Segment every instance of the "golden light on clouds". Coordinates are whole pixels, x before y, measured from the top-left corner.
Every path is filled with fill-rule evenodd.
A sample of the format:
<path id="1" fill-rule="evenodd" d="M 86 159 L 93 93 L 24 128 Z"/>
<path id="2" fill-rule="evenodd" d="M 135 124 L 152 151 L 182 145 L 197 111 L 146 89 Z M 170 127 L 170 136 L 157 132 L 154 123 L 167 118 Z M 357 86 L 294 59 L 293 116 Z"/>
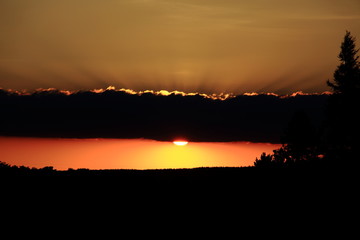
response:
<path id="1" fill-rule="evenodd" d="M 73 90 L 103 88 L 110 85 L 140 91 L 147 89 L 160 90 L 210 93 L 217 92 L 269 92 L 285 93 L 297 91 L 313 92 L 326 91 L 325 80 L 330 78 L 336 65 L 339 43 L 346 29 L 351 31 L 356 36 L 360 36 L 360 2 L 356 0 L 308 0 L 300 1 L 278 0 L 271 1 L 261 0 L 236 1 L 232 0 L 123 0 L 119 1 L 105 0 L 65 0 L 61 1 L 25 0 L 1 0 L 0 5 L 0 27 L 1 31 L 0 50 L 0 87 L 16 89 L 56 88 Z"/>

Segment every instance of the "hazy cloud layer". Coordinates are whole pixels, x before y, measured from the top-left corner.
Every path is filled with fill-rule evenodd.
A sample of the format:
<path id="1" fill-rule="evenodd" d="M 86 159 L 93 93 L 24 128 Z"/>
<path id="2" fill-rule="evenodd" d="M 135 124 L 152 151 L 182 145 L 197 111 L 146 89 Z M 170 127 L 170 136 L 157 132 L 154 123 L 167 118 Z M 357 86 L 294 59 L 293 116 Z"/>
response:
<path id="1" fill-rule="evenodd" d="M 242 93 L 262 90 L 266 85 L 266 91 L 287 94 L 296 91 L 322 92 L 326 90 L 325 81 L 330 78 L 336 66 L 341 39 L 346 29 L 352 31 L 355 36 L 360 36 L 360 2 L 356 0 L 308 0 L 300 1 L 278 0 L 273 1 L 259 0 L 236 1 L 232 0 L 123 0 L 119 1 L 107 0 L 1 0 L 0 5 L 0 87 L 18 89 L 54 88 L 75 90 L 97 88 L 113 84 L 118 88 L 130 88 L 139 91 L 146 89 L 212 93 L 227 92 Z"/>

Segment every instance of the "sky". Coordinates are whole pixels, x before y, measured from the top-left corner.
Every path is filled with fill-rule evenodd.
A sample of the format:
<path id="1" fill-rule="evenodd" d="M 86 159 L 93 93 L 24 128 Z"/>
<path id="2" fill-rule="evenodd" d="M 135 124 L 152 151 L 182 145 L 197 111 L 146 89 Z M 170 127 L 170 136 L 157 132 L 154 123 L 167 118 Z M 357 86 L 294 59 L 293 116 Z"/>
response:
<path id="1" fill-rule="evenodd" d="M 346 30 L 351 31 L 354 36 L 360 39 L 360 0 L 167 0 L 0 0 L 0 88 L 22 90 L 30 90 L 40 88 L 54 88 L 72 90 L 85 90 L 112 86 L 140 91 L 145 89 L 210 93 L 229 92 L 233 93 L 256 92 L 274 92 L 280 94 L 287 94 L 298 91 L 309 92 L 322 92 L 330 89 L 326 85 L 326 80 L 331 79 L 338 62 L 337 56 Z"/>

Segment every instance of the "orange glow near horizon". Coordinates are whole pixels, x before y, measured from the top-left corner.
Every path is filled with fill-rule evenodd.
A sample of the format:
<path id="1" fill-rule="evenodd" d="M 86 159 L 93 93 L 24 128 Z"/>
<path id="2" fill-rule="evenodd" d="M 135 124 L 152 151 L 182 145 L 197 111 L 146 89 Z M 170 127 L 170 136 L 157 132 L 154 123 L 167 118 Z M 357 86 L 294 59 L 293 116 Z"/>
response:
<path id="1" fill-rule="evenodd" d="M 152 140 L 134 139 L 130 140 L 126 139 L 60 139 L 30 138 L 0 137 L 0 143 L 1 161 L 12 165 L 42 168 L 46 166 L 52 166 L 58 170 L 66 170 L 70 168 L 76 169 L 80 168 L 97 169 L 155 169 L 178 168 L 215 167 L 232 167 L 249 166 L 253 165 L 255 158 L 260 156 L 262 152 L 271 153 L 273 149 L 279 148 L 279 144 L 236 142 L 223 143 L 213 142 L 193 142 L 185 147 L 180 147 L 169 142 L 161 142 Z"/>

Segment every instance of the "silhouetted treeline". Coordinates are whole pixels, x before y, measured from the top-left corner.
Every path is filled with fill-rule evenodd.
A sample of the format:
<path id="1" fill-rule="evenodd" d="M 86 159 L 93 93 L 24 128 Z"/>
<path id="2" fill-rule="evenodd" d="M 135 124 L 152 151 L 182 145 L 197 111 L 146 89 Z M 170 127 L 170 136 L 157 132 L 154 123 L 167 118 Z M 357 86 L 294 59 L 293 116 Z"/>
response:
<path id="1" fill-rule="evenodd" d="M 319 167 L 323 167 L 323 157 L 322 152 L 319 146 L 321 132 L 319 127 L 315 127 L 311 122 L 307 114 L 303 110 L 295 113 L 291 120 L 290 120 L 286 129 L 281 139 L 282 147 L 273 151 L 273 154 L 262 154 L 259 159 L 257 158 L 254 163 L 255 167 L 268 168 L 290 168 L 313 167 L 311 168 Z"/>
<path id="2" fill-rule="evenodd" d="M 162 176 L 167 178 L 185 176 L 201 177 L 210 176 L 224 176 L 241 171 L 243 171 L 239 169 L 243 169 L 245 171 L 251 167 L 212 167 L 210 168 L 204 167 L 189 169 L 162 169 L 144 170 L 122 169 L 112 169 L 92 170 L 85 168 L 74 169 L 70 168 L 67 170 L 55 170 L 52 166 L 48 166 L 41 168 L 11 165 L 0 161 L 0 176 L 12 175 L 25 176 L 93 176 L 107 176 L 140 177 L 149 177 Z"/>
<path id="3" fill-rule="evenodd" d="M 283 146 L 279 149 L 274 150 L 272 154 L 262 154 L 259 159 L 257 158 L 253 164 L 257 167 L 270 168 L 289 167 L 337 167 L 352 167 L 359 166 L 360 156 L 360 65 L 358 53 L 359 49 L 356 49 L 355 42 L 356 39 L 347 31 L 341 46 L 341 50 L 338 56 L 340 63 L 334 73 L 333 80 L 327 82 L 334 92 L 328 99 L 326 106 L 326 111 L 322 124 L 317 127 L 311 124 L 306 113 L 301 113 L 295 114 L 293 118 L 289 123 L 282 140 Z"/>
<path id="4" fill-rule="evenodd" d="M 119 91 L 109 90 L 99 93 L 88 91 L 78 92 L 68 95 L 56 90 L 50 91 L 41 91 L 28 95 L 17 94 L 0 89 L 0 135 L 7 136 L 60 137 L 89 138 L 145 138 L 159 140 L 172 140 L 177 137 L 184 137 L 192 141 L 246 141 L 279 143 L 280 139 L 279 134 L 283 131 L 294 112 L 302 110 L 309 116 L 311 122 L 317 126 L 321 123 L 324 107 L 329 95 L 299 95 L 291 97 L 282 97 L 271 95 L 248 96 L 242 95 L 224 100 L 213 100 L 199 95 L 191 96 L 172 95 L 164 96 L 147 93 L 140 95 L 134 95 Z"/>
<path id="5" fill-rule="evenodd" d="M 94 170 L 85 168 L 62 170 L 57 170 L 50 166 L 39 168 L 11 165 L 0 161 L 0 177 L 10 177 L 14 176 L 27 177 L 49 176 L 50 177 L 86 177 L 103 176 L 116 177 L 122 189 L 127 186 L 131 187 L 136 184 L 154 187 L 153 184 L 166 185 L 173 187 L 173 183 L 185 184 L 190 183 L 189 188 L 194 182 L 203 183 L 202 187 L 206 185 L 213 186 L 217 184 L 222 187 L 224 187 L 223 183 L 232 184 L 238 184 L 240 180 L 244 183 L 242 187 L 251 186 L 251 181 L 257 181 L 266 175 L 266 171 L 259 171 L 259 168 L 251 167 L 207 167 L 176 169 L 151 169 L 145 170 L 123 169 L 106 169 Z M 295 171 L 289 175 L 286 171 L 279 171 L 279 180 L 282 181 L 284 176 L 290 177 L 292 176 L 297 180 L 299 176 Z M 313 172 L 309 171 L 308 174 L 317 173 L 317 171 Z M 272 176 L 272 180 L 275 180 L 276 176 Z M 270 181 L 268 185 L 272 185 Z"/>
<path id="6" fill-rule="evenodd" d="M 44 175 L 52 175 L 56 172 L 57 172 L 52 166 L 48 166 L 41 168 L 32 168 L 24 166 L 20 166 L 12 165 L 0 161 L 0 176 L 13 175 L 26 176 L 33 175 L 31 176 L 37 175 L 35 176 Z"/>

